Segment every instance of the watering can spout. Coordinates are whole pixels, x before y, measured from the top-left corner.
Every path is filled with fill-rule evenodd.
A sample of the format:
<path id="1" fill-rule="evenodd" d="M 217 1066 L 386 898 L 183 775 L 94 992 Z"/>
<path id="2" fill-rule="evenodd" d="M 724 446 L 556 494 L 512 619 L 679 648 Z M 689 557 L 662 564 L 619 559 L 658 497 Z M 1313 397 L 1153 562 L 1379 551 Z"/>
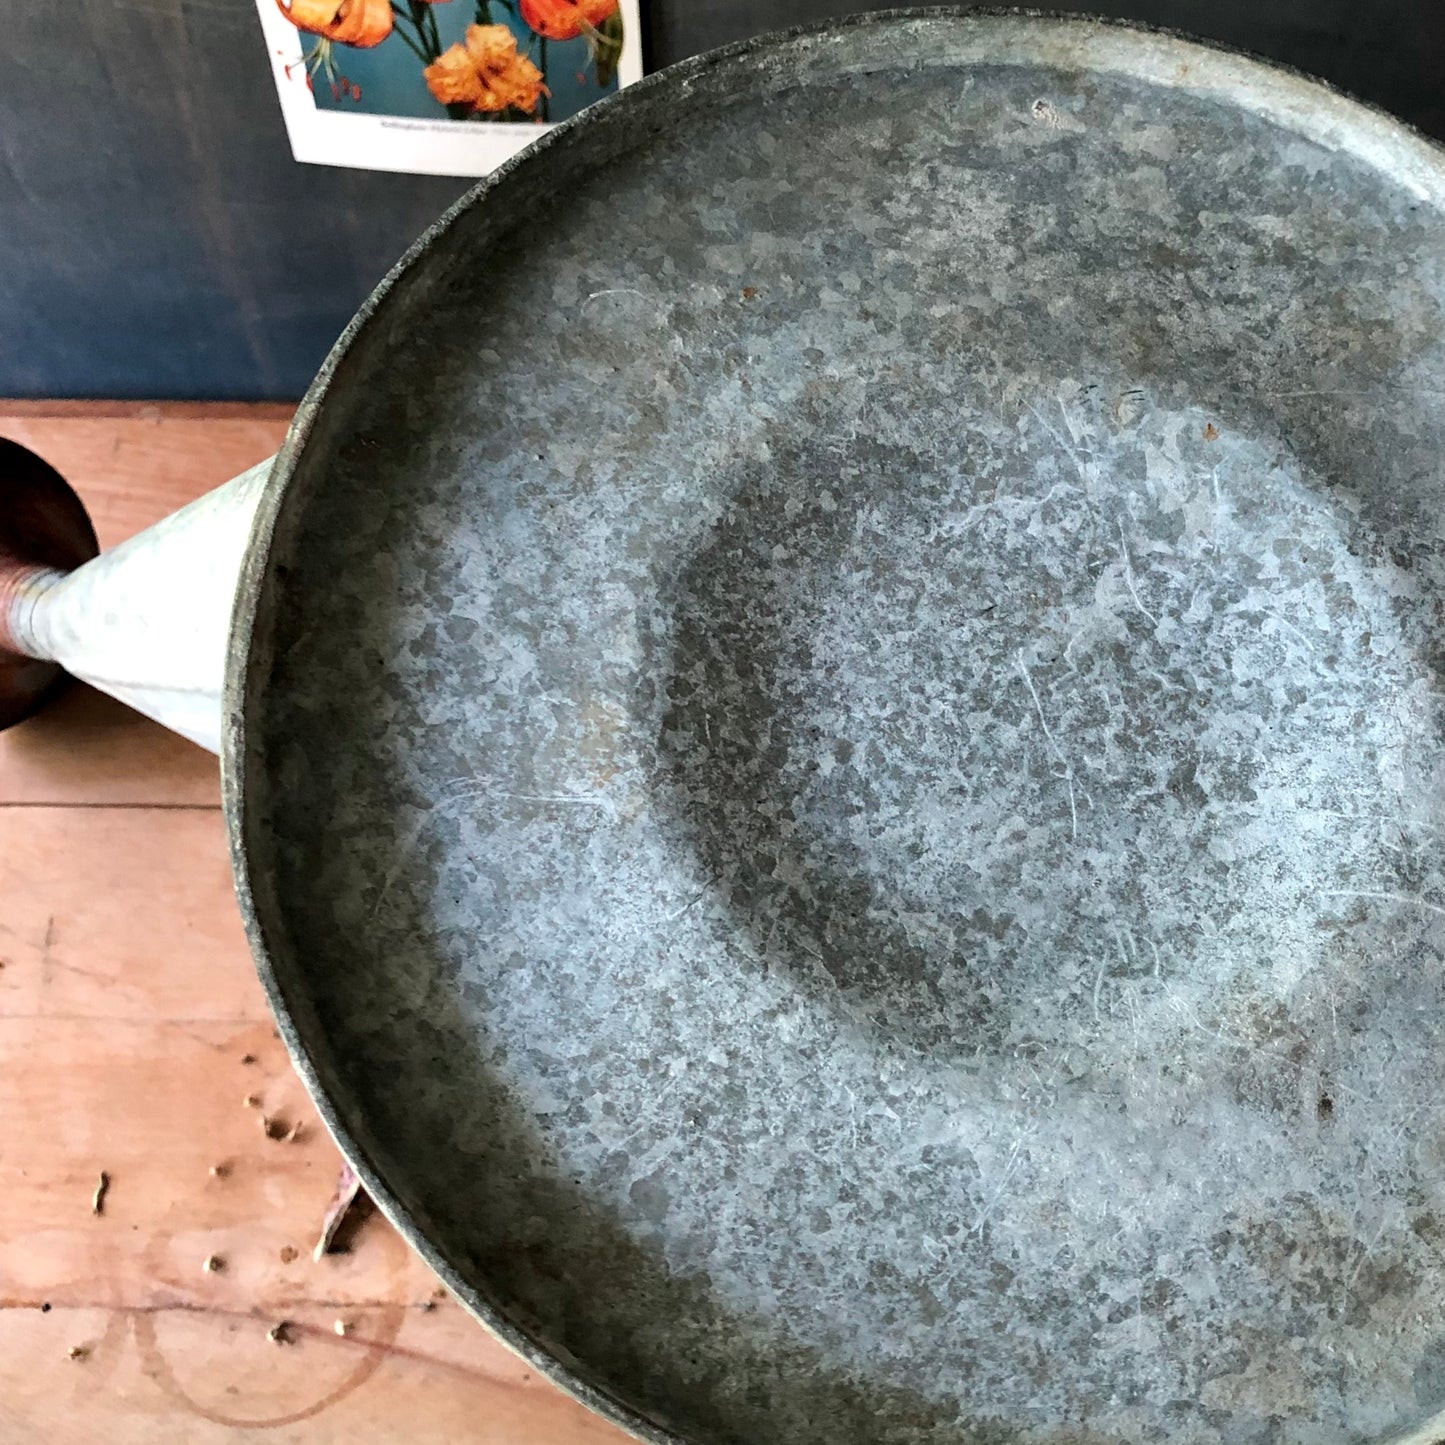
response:
<path id="1" fill-rule="evenodd" d="M 213 752 L 220 750 L 222 686 L 232 605 L 255 513 L 271 473 L 270 458 L 116 547 L 97 555 L 94 533 L 75 494 L 53 470 L 16 443 L 0 442 L 0 728 L 18 721 L 41 705 L 64 672 L 91 684 Z"/>

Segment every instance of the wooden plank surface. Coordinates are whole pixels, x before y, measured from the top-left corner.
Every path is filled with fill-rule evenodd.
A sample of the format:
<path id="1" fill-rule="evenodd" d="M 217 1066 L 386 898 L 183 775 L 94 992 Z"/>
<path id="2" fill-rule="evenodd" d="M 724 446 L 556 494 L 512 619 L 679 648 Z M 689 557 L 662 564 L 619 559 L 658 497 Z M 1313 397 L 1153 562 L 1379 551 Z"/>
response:
<path id="1" fill-rule="evenodd" d="M 0 401 L 0 435 L 25 445 L 45 459 L 80 492 L 90 512 L 102 547 L 110 547 L 274 452 L 285 436 L 291 409 L 272 405 L 249 407 L 223 404 L 49 403 Z"/>
<path id="2" fill-rule="evenodd" d="M 382 1218 L 365 1218 L 346 1253 L 314 1262 L 310 1253 L 340 1164 L 279 1044 L 250 962 L 231 891 L 214 758 L 79 687 L 53 709 L 0 737 L 0 1411 L 3 1445 L 277 1440 L 299 1445 L 482 1442 L 486 1445 L 614 1445 L 625 1438 L 538 1378 L 461 1311 Z M 76 485 L 111 543 L 269 453 L 284 430 L 284 416 L 199 408 L 21 407 L 0 402 L 0 431 L 44 455 Z M 261 1128 L 265 1116 L 302 1126 L 296 1139 L 270 1139 Z M 100 1215 L 91 1206 L 100 1171 L 110 1180 Z M 289 1343 L 272 1342 L 267 1331 L 284 1320 Z"/>

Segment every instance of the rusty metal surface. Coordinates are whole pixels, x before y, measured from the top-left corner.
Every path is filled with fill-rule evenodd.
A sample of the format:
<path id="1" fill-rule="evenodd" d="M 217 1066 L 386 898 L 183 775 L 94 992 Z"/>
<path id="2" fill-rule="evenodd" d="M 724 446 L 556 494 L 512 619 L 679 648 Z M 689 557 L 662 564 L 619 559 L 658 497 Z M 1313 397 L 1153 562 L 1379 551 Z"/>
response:
<path id="1" fill-rule="evenodd" d="M 283 448 L 240 594 L 223 762 L 241 897 L 259 964 L 300 1067 L 369 1189 L 476 1313 L 554 1378 L 648 1438 L 714 1442 L 1333 1442 L 1398 1438 L 1443 1410 L 1445 877 L 1441 869 L 1445 304 L 1445 168 L 1437 151 L 1380 116 L 1291 75 L 1174 39 L 1090 23 L 930 15 L 869 20 L 704 59 L 630 90 L 495 177 L 425 239 L 339 344 Z"/>

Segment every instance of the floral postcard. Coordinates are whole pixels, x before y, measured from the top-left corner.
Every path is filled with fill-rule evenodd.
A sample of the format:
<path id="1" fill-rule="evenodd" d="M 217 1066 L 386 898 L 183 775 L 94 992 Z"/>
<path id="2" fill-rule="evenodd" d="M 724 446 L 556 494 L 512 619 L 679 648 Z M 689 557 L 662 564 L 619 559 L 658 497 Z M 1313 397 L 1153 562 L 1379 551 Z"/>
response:
<path id="1" fill-rule="evenodd" d="M 642 75 L 638 0 L 256 0 L 295 160 L 369 169 L 461 176 L 483 175 L 536 138 L 539 128 L 559 122 Z"/>

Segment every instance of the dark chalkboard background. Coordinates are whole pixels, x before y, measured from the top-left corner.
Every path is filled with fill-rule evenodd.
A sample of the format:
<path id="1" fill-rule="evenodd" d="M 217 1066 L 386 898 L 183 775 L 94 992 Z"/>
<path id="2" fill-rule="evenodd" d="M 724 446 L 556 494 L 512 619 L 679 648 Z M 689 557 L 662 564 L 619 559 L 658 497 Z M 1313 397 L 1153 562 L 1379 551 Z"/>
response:
<path id="1" fill-rule="evenodd" d="M 0 396 L 257 399 L 296 398 L 356 305 L 404 247 L 468 183 L 296 165 L 290 157 L 256 15 L 246 0 L 0 0 Z M 1229 42 L 1320 75 L 1445 139 L 1445 0 L 1098 0 L 1056 7 L 1137 18 Z M 753 33 L 863 8 L 831 0 L 644 0 L 650 68 Z"/>

